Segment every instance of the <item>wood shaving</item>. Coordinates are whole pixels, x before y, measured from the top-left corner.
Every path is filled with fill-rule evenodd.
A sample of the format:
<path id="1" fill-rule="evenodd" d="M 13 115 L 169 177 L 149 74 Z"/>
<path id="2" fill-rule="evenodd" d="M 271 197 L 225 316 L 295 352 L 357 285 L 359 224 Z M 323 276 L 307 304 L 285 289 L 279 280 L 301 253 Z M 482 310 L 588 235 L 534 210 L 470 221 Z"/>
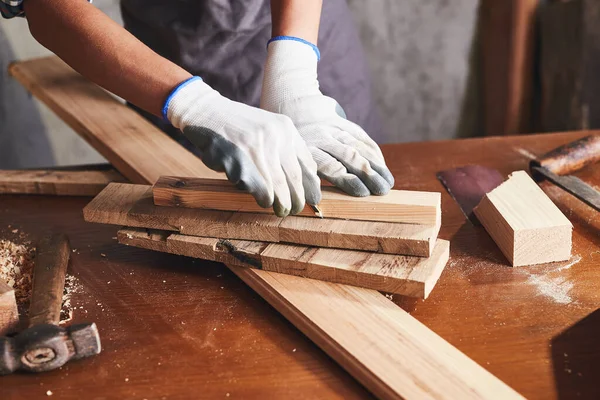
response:
<path id="1" fill-rule="evenodd" d="M 29 302 L 32 290 L 33 276 L 33 271 L 35 263 L 35 247 L 31 245 L 31 241 L 24 241 L 22 245 L 9 240 L 5 239 L 0 241 L 0 280 L 4 281 L 15 290 L 15 295 L 18 305 L 20 314 L 26 315 Z M 72 294 L 81 292 L 83 287 L 76 278 L 72 275 L 67 274 L 66 279 L 60 318 L 60 324 L 70 321 L 73 317 Z M 18 237 L 22 240 L 25 236 L 22 231 Z M 11 233 L 17 233 L 18 229 L 14 229 Z"/>
<path id="2" fill-rule="evenodd" d="M 15 295 L 18 303 L 21 304 L 28 302 L 31 292 L 32 281 L 35 252 L 35 247 L 31 247 L 21 244 L 17 244 L 9 240 L 0 240 L 0 278 L 15 289 Z"/>
<path id="3" fill-rule="evenodd" d="M 76 293 L 81 293 L 83 288 L 76 277 L 72 275 L 67 274 L 65 282 L 65 285 L 63 297 L 63 301 L 60 316 L 60 323 L 62 324 L 71 321 L 73 317 L 74 308 L 72 304 L 72 295 Z"/>

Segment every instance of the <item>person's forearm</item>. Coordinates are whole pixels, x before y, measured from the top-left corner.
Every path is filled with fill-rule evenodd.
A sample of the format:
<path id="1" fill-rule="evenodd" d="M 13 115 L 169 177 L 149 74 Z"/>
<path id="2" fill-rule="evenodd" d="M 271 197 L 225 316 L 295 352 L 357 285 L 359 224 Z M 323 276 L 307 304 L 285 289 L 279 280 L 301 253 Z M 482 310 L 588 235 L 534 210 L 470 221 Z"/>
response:
<path id="1" fill-rule="evenodd" d="M 319 27 L 322 5 L 322 0 L 271 0 L 272 26 L 273 24 L 272 33 L 273 37 L 278 36 L 292 36 L 301 38 L 310 42 L 316 45 L 318 36 Z"/>
<path id="2" fill-rule="evenodd" d="M 191 76 L 188 72 L 155 53 L 103 13 L 84 0 L 25 0 L 24 7 L 31 33 L 40 43 L 56 54 L 72 67 L 84 76 L 108 90 L 147 111 L 160 116 L 163 103 L 170 92 L 180 83 Z"/>

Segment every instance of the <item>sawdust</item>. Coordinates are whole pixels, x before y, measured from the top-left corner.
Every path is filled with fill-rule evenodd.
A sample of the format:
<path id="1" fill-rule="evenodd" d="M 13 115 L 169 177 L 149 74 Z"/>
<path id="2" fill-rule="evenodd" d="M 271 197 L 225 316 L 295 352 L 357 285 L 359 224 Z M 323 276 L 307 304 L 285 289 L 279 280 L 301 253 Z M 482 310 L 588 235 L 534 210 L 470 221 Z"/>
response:
<path id="1" fill-rule="evenodd" d="M 26 315 L 32 291 L 33 277 L 33 271 L 35 263 L 35 247 L 31 245 L 31 241 L 26 240 L 27 235 L 17 229 L 12 229 L 10 233 L 19 234 L 17 238 L 13 240 L 4 239 L 0 240 L 0 280 L 6 282 L 9 286 L 14 288 L 20 315 Z M 72 295 L 81 292 L 83 287 L 74 275 L 66 274 L 65 286 L 60 316 L 60 324 L 65 323 L 71 320 L 73 316 L 74 308 L 72 304 Z"/>
<path id="2" fill-rule="evenodd" d="M 537 273 L 523 269 L 522 272 L 528 275 L 526 283 L 534 286 L 537 290 L 537 295 L 547 297 L 560 304 L 569 304 L 573 302 L 573 300 L 569 294 L 574 286 L 574 283 L 564 276 L 555 276 L 555 273 L 563 271 L 570 268 L 574 265 L 581 261 L 581 256 L 575 255 L 566 263 L 550 271 L 546 270 L 540 271 Z"/>
<path id="3" fill-rule="evenodd" d="M 75 276 L 67 274 L 65 281 L 65 285 L 60 316 L 60 324 L 66 323 L 72 320 L 75 308 L 72 304 L 72 295 L 76 293 L 81 293 L 83 288 L 83 287 Z"/>
<path id="4" fill-rule="evenodd" d="M 18 244 L 9 240 L 0 240 L 0 278 L 15 290 L 15 296 L 19 304 L 23 304 L 28 302 L 31 292 L 35 251 L 35 247 L 29 247 L 28 244 Z"/>

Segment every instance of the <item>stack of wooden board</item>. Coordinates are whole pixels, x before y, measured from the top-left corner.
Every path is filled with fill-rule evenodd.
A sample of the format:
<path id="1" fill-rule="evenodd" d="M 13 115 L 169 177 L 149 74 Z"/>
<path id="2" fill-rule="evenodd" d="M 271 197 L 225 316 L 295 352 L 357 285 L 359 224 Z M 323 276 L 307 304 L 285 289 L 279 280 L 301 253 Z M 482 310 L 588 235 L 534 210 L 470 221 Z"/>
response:
<path id="1" fill-rule="evenodd" d="M 523 399 L 519 394 L 413 317 L 384 295 L 374 290 L 275 273 L 254 268 L 244 268 L 226 263 L 225 265 L 379 399 L 419 399 L 426 398 L 449 399 Z M 126 178 L 135 183 L 146 184 L 156 182 L 162 174 L 223 179 L 223 175 L 210 170 L 197 158 L 150 123 L 97 86 L 86 80 L 56 57 L 50 57 L 12 64 L 8 72 L 54 111 L 106 158 Z M 161 228 L 171 231 L 178 231 L 177 221 L 186 213 L 173 215 L 152 215 L 151 221 L 170 228 Z M 141 216 L 131 204 L 122 211 L 125 215 L 105 214 L 106 219 L 115 223 L 121 218 L 140 224 Z"/>
<path id="2" fill-rule="evenodd" d="M 368 288 L 425 299 L 433 288 L 448 261 L 449 253 L 449 242 L 437 238 L 441 222 L 440 193 L 393 191 L 388 196 L 357 199 L 330 188 L 324 188 L 321 206 L 325 218 L 314 218 L 314 212 L 308 208 L 298 216 L 279 218 L 258 207 L 251 196 L 236 189 L 227 181 L 161 177 L 153 187 L 118 183 L 111 184 L 84 209 L 84 218 L 89 222 L 114 224 L 127 226 L 117 235 L 120 242 L 129 245 L 204 259 L 224 262 L 234 265 Z M 383 222 L 386 218 L 397 222 Z"/>

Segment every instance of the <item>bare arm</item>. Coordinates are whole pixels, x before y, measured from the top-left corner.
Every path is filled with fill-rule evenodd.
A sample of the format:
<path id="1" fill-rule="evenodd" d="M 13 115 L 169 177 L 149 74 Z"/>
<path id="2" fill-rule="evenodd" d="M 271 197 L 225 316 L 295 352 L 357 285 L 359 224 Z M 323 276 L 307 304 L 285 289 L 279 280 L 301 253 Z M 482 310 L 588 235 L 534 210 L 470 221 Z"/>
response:
<path id="1" fill-rule="evenodd" d="M 271 0 L 271 7 L 273 31 L 272 36 L 292 36 L 301 38 L 316 45 L 318 36 L 319 26 L 322 7 L 322 0 Z"/>
<path id="2" fill-rule="evenodd" d="M 85 0 L 61 0 L 58 7 L 56 0 L 28 0 L 23 3 L 31 32 L 37 41 L 56 54 L 81 74 L 99 85 L 143 109 L 160 117 L 163 104 L 171 90 L 191 75 L 183 69 L 155 53 L 103 13 Z"/>

